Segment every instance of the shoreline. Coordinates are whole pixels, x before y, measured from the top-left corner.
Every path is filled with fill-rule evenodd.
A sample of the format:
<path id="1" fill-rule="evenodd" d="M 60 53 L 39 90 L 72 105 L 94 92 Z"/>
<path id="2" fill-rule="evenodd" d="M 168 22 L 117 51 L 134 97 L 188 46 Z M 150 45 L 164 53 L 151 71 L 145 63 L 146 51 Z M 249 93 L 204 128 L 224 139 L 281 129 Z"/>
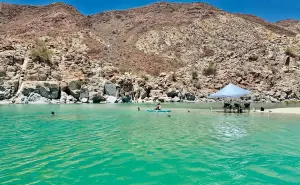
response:
<path id="1" fill-rule="evenodd" d="M 294 106 L 289 107 L 284 102 L 280 103 L 263 103 L 258 102 L 251 104 L 263 105 L 267 106 L 266 108 L 265 106 L 265 111 L 261 111 L 257 108 L 256 111 L 250 110 L 250 113 L 261 113 L 266 114 L 264 113 L 273 114 L 285 114 L 296 115 L 300 115 L 300 104 L 299 102 L 296 108 L 296 104 L 295 102 Z M 14 104 L 9 101 L 0 101 L 0 106 L 11 105 L 110 105 L 127 105 L 125 104 L 134 105 L 153 105 L 157 102 L 147 102 L 141 103 L 143 102 L 123 103 L 107 103 L 103 102 L 99 103 L 68 103 L 70 104 L 62 103 L 64 104 L 58 103 L 48 103 L 44 102 L 44 103 L 39 102 L 39 103 L 18 104 Z M 221 104 L 221 102 L 199 102 L 195 101 L 197 102 L 167 102 L 163 103 L 166 105 L 175 104 L 180 105 L 178 104 L 183 104 L 187 105 L 187 104 L 210 105 L 214 104 L 214 106 L 212 106 L 215 112 L 217 110 L 223 113 L 223 109 L 218 106 L 218 109 L 216 106 Z M 193 108 L 200 109 L 209 109 L 209 107 L 195 107 Z M 189 109 L 189 107 L 181 107 L 185 109 Z M 283 106 L 279 107 L 276 107 L 276 104 L 278 106 L 283 105 Z M 273 105 L 274 106 L 275 104 L 275 107 L 270 107 L 268 107 Z M 287 107 L 283 107 L 285 105 Z"/>
<path id="2" fill-rule="evenodd" d="M 300 107 L 288 107 L 284 108 L 279 108 L 269 109 L 264 112 L 270 113 L 277 114 L 295 114 L 300 115 Z M 271 112 L 268 111 L 270 110 Z"/>

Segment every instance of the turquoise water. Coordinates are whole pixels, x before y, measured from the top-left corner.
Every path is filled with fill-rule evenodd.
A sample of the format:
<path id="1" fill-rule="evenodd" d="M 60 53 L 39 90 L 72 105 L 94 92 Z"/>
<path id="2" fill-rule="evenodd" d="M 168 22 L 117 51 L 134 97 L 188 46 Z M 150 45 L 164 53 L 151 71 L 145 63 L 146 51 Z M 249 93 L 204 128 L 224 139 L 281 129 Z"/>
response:
<path id="1" fill-rule="evenodd" d="M 260 185 L 283 184 L 300 185 L 300 117 L 291 115 L 245 114 L 241 115 L 217 113 L 205 110 L 191 109 L 191 113 L 187 113 L 187 109 L 174 108 L 170 118 L 164 113 L 148 113 L 144 111 L 137 112 L 136 106 L 122 105 L 16 105 L 7 106 L 0 106 L 0 184 L 19 185 L 39 184 L 44 185 L 78 184 L 87 185 L 188 185 L 201 184 L 218 185 L 238 185 L 251 184 Z M 56 116 L 50 116 L 50 111 L 56 111 Z M 143 111 L 147 107 L 141 107 Z"/>

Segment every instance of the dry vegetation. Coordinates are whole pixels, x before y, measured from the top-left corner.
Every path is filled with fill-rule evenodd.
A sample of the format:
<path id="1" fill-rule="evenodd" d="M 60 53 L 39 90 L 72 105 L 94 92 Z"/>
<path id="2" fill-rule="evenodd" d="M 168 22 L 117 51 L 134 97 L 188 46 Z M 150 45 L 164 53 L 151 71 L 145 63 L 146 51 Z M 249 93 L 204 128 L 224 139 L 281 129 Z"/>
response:
<path id="1" fill-rule="evenodd" d="M 216 76 L 217 72 L 217 69 L 215 64 L 211 63 L 210 62 L 209 66 L 203 69 L 203 75 L 206 76 L 212 76 L 210 75 Z"/>
<path id="2" fill-rule="evenodd" d="M 35 43 L 35 47 L 32 49 L 30 54 L 33 60 L 40 62 L 51 63 L 51 58 L 53 54 L 53 52 L 49 49 L 47 47 L 46 43 L 44 41 L 40 40 L 36 40 Z"/>
<path id="3" fill-rule="evenodd" d="M 291 47 L 289 47 L 285 50 L 285 54 L 293 58 L 295 58 L 297 56 L 295 52 L 295 49 Z"/>

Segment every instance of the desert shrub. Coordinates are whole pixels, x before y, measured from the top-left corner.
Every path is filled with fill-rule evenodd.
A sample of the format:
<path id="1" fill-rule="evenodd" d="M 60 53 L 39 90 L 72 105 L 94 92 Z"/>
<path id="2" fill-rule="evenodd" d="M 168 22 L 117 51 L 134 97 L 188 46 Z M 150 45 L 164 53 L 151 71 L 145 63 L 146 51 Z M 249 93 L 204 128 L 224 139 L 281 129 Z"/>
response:
<path id="1" fill-rule="evenodd" d="M 198 79 L 198 72 L 197 71 L 193 71 L 192 74 L 192 79 L 194 80 Z"/>
<path id="2" fill-rule="evenodd" d="M 35 60 L 41 62 L 45 62 L 49 63 L 51 58 L 53 54 L 53 52 L 49 49 L 47 47 L 45 42 L 41 40 L 36 40 L 35 45 L 36 46 L 32 49 L 30 54 L 34 61 Z"/>
<path id="3" fill-rule="evenodd" d="M 285 54 L 287 55 L 294 58 L 296 57 L 295 50 L 293 48 L 289 47 L 287 49 L 286 47 Z"/>
<path id="4" fill-rule="evenodd" d="M 143 74 L 140 76 L 146 81 L 150 80 L 149 79 L 149 77 L 147 75 Z"/>
<path id="5" fill-rule="evenodd" d="M 197 89 L 201 89 L 201 83 L 199 82 L 198 81 L 195 85 L 195 86 Z"/>
<path id="6" fill-rule="evenodd" d="M 204 76 L 208 76 L 213 75 L 214 77 L 217 73 L 217 70 L 215 65 L 212 63 L 210 63 L 209 66 L 203 69 L 203 74 Z"/>
<path id="7" fill-rule="evenodd" d="M 176 82 L 177 81 L 177 77 L 175 73 L 172 73 L 171 78 L 173 82 Z"/>
<path id="8" fill-rule="evenodd" d="M 205 46 L 203 49 L 203 57 L 210 57 L 215 55 L 215 54 L 214 50 L 210 49 L 209 47 Z"/>

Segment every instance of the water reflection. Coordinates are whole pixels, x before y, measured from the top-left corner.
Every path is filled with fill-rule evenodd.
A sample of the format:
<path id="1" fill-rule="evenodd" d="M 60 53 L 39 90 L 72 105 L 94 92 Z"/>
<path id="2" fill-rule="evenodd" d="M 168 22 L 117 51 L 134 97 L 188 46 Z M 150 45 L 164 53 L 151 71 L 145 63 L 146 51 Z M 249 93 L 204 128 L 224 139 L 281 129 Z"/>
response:
<path id="1" fill-rule="evenodd" d="M 237 140 L 247 136 L 248 135 L 247 126 L 250 122 L 249 116 L 247 115 L 237 115 L 229 114 L 225 114 L 219 116 L 212 125 L 213 127 L 212 137 L 216 139 L 221 140 L 228 142 L 233 140 Z"/>

